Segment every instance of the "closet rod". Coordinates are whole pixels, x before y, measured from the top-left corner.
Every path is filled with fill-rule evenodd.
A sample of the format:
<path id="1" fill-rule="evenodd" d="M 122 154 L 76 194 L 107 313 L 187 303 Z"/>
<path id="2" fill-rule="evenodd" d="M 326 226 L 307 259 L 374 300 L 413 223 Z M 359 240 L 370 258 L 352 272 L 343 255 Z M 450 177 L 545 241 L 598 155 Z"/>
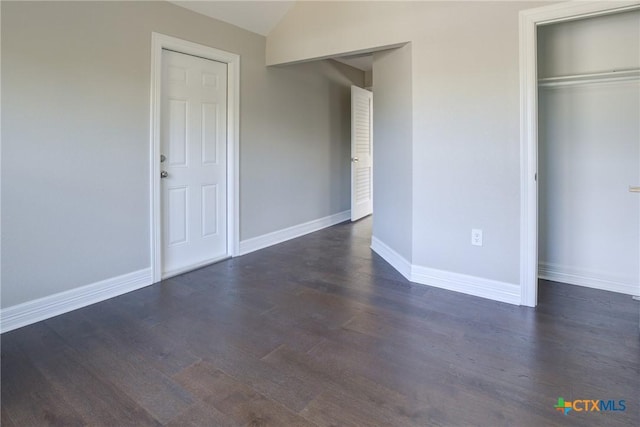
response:
<path id="1" fill-rule="evenodd" d="M 570 75 L 566 76 L 543 78 L 538 80 L 538 85 L 543 87 L 548 86 L 574 85 L 601 82 L 610 82 L 635 80 L 640 78 L 640 69 L 626 69 L 628 70 L 623 70 L 607 72 Z"/>

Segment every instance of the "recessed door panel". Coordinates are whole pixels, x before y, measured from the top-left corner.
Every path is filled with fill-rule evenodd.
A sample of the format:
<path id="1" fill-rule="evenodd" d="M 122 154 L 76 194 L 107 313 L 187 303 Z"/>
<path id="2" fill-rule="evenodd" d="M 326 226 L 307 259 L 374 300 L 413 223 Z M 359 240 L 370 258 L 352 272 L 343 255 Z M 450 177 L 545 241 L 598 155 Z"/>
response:
<path id="1" fill-rule="evenodd" d="M 170 166 L 186 166 L 187 156 L 187 101 L 172 99 L 169 102 L 169 118 L 168 116 L 170 131 L 168 157 Z"/>
<path id="2" fill-rule="evenodd" d="M 168 230 L 168 246 L 170 246 L 187 242 L 187 218 L 188 214 L 187 199 L 187 187 L 181 187 L 179 188 L 172 188 L 168 190 L 168 216 L 167 220 Z"/>
<path id="3" fill-rule="evenodd" d="M 204 185 L 202 188 L 202 237 L 207 237 L 218 234 L 218 226 L 217 228 L 219 214 L 218 207 L 219 203 L 218 198 L 218 186 L 214 184 L 215 185 Z"/>
<path id="4" fill-rule="evenodd" d="M 218 132 L 217 132 L 219 117 L 218 108 L 217 104 L 206 103 L 202 105 L 202 160 L 204 164 L 212 163 L 213 164 L 217 163 L 218 139 Z"/>

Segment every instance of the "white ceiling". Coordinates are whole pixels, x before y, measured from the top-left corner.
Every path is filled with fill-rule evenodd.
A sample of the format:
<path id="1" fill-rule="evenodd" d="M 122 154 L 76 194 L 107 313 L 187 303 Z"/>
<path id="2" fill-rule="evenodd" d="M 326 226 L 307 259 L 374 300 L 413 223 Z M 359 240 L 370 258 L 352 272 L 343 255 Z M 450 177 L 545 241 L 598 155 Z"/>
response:
<path id="1" fill-rule="evenodd" d="M 200 0 L 193 1 L 168 0 L 172 3 L 185 8 L 196 12 L 234 25 L 252 32 L 266 36 L 280 21 L 293 6 L 296 1 L 246 1 L 242 0 L 228 1 L 222 1 Z"/>

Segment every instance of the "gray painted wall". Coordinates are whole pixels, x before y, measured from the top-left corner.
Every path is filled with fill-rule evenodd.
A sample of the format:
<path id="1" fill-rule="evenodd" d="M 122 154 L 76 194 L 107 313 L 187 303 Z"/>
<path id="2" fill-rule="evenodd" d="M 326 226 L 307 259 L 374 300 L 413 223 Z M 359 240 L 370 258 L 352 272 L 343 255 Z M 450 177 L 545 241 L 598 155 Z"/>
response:
<path id="1" fill-rule="evenodd" d="M 512 1 L 498 2 L 343 2 L 298 2 L 267 38 L 267 61 L 274 65 L 314 58 L 362 51 L 411 41 L 412 111 L 413 201 L 402 208 L 412 211 L 412 265 L 516 284 L 520 281 L 519 237 L 520 227 L 519 11 L 549 3 Z M 474 227 L 484 229 L 484 247 L 471 246 L 471 231 Z M 374 68 L 374 99 L 380 87 L 378 74 Z M 374 188 L 374 199 L 382 197 L 378 188 Z"/>
<path id="2" fill-rule="evenodd" d="M 572 274 L 588 278 L 637 286 L 640 267 L 640 197 L 627 191 L 629 185 L 640 185 L 640 80 L 630 82 L 606 83 L 547 88 L 540 88 L 539 95 L 539 257 L 541 265 L 556 273 Z M 640 68 L 640 11 L 553 25 L 539 29 L 539 74 L 548 77 L 635 68 Z"/>
<path id="3" fill-rule="evenodd" d="M 413 41 L 414 109 L 414 264 L 421 266 L 514 284 L 519 284 L 520 171 L 518 11 L 540 5 L 523 2 L 426 2 L 419 5 L 425 8 L 420 33 Z M 483 247 L 471 245 L 471 229 L 483 229 Z"/>
<path id="4" fill-rule="evenodd" d="M 633 11 L 586 19 L 566 22 L 538 27 L 538 70 L 539 78 L 552 77 L 585 73 L 593 73 L 638 67 L 640 63 L 640 11 Z"/>
<path id="5" fill-rule="evenodd" d="M 265 38 L 164 2 L 2 2 L 2 14 L 2 308 L 149 267 L 149 123 L 151 31 L 161 33 L 241 54 L 240 180 L 241 239 L 246 239 L 349 209 L 349 85 L 363 85 L 364 73 L 330 60 L 284 68 L 265 68 Z"/>
<path id="6" fill-rule="evenodd" d="M 241 90 L 245 97 L 240 101 L 247 107 L 241 113 L 241 240 L 254 237 L 350 209 L 350 88 L 352 84 L 362 87 L 364 80 L 363 72 L 332 60 L 300 64 L 281 68 L 264 66 L 264 39 L 260 39 L 263 46 L 250 75 L 248 70 L 244 78 L 248 80 Z"/>
<path id="7" fill-rule="evenodd" d="M 410 262 L 412 258 L 412 139 L 412 87 L 411 64 L 411 44 L 401 48 L 375 53 L 373 59 L 373 73 L 375 80 L 373 103 L 373 125 L 374 181 L 373 236 L 385 243 Z"/>

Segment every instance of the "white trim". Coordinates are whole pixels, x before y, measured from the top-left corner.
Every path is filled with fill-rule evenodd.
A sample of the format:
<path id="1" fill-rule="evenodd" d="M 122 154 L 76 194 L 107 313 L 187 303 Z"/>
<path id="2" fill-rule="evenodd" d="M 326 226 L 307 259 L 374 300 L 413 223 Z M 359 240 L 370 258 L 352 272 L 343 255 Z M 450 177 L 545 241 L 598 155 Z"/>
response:
<path id="1" fill-rule="evenodd" d="M 637 82 L 640 78 L 640 70 L 624 70 L 620 71 L 608 72 L 578 75 L 554 77 L 538 79 L 538 88 L 550 88 L 572 86 L 590 85 L 597 84 L 611 84 L 631 82 Z"/>
<path id="2" fill-rule="evenodd" d="M 518 305 L 520 304 L 520 287 L 515 284 L 466 275 L 414 265 L 412 268 L 412 281 L 416 283 L 440 288 L 507 303 Z"/>
<path id="3" fill-rule="evenodd" d="M 240 241 L 238 255 L 243 255 L 274 245 L 326 228 L 348 220 L 350 219 L 350 210 L 342 212 L 300 224 L 252 238 L 247 239 Z"/>
<path id="4" fill-rule="evenodd" d="M 150 205 L 151 232 L 150 251 L 152 274 L 154 283 L 160 281 L 162 275 L 161 256 L 162 250 L 161 239 L 160 168 L 160 110 L 161 90 L 162 50 L 167 49 L 204 58 L 226 63 L 228 68 L 227 91 L 228 95 L 227 106 L 227 249 L 226 257 L 236 255 L 239 247 L 239 113 L 240 55 L 153 32 L 151 46 L 151 82 L 150 145 L 150 180 L 151 184 Z"/>
<path id="5" fill-rule="evenodd" d="M 2 177 L 2 137 L 0 131 L 0 177 Z M 2 119 L 1 107 L 2 103 L 1 101 L 2 97 L 1 92 L 1 83 L 0 85 L 0 128 L 1 126 Z M 1 218 L 2 206 L 2 195 L 0 190 L 0 216 Z M 2 246 L 0 243 L 0 267 L 2 264 L 2 252 L 1 248 Z M 2 274 L 0 274 L 0 291 L 2 288 Z M 2 302 L 1 291 L 0 294 L 0 307 L 2 306 Z M 0 57 L 0 75 L 2 70 L 1 63 L 1 54 Z M 1 225 L 2 221 L 0 221 L 0 237 L 2 234 Z M 1 8 L 0 6 L 0 23 L 1 21 Z M 1 38 L 1 30 L 0 32 L 0 40 Z M 0 47 L 1 45 L 1 39 L 0 41 Z M 0 330 L 1 332 L 1 325 Z"/>
<path id="6" fill-rule="evenodd" d="M 520 305 L 520 287 L 516 284 L 503 282 L 441 270 L 426 267 L 412 264 L 405 258 L 386 244 L 374 236 L 372 240 L 371 249 L 375 252 L 406 278 L 413 283 L 435 287 L 516 305 Z"/>
<path id="7" fill-rule="evenodd" d="M 536 40 L 535 22 L 530 20 L 524 11 L 519 14 L 520 66 L 520 129 L 521 209 L 520 232 L 520 268 L 521 304 L 533 307 L 537 306 L 537 272 L 533 269 L 537 264 L 537 185 L 536 180 L 537 164 L 537 91 Z"/>
<path id="8" fill-rule="evenodd" d="M 538 236 L 537 223 L 538 199 L 536 178 L 538 162 L 537 155 L 537 59 L 536 32 L 539 25 L 614 13 L 637 8 L 640 3 L 635 0 L 614 2 L 602 1 L 582 1 L 568 2 L 522 11 L 519 15 L 520 71 L 520 125 L 521 175 L 520 179 L 521 193 L 520 242 L 520 274 L 521 304 L 533 307 L 537 306 L 537 283 L 538 249 L 537 240 Z"/>
<path id="9" fill-rule="evenodd" d="M 96 303 L 148 286 L 152 284 L 152 272 L 150 267 L 137 271 L 97 282 L 84 286 L 9 307 L 0 310 L 0 331 L 3 333 L 74 310 Z"/>
<path id="10" fill-rule="evenodd" d="M 552 263 L 548 263 L 540 262 L 538 275 L 542 279 L 603 290 L 631 295 L 638 295 L 640 292 L 640 283 L 635 279 L 629 278 L 628 280 L 611 276 L 600 272 L 583 269 L 578 269 Z"/>
<path id="11" fill-rule="evenodd" d="M 406 278 L 406 279 L 411 281 L 412 264 L 405 258 L 393 249 L 376 237 L 372 235 L 371 242 L 371 249 L 375 252 Z"/>

